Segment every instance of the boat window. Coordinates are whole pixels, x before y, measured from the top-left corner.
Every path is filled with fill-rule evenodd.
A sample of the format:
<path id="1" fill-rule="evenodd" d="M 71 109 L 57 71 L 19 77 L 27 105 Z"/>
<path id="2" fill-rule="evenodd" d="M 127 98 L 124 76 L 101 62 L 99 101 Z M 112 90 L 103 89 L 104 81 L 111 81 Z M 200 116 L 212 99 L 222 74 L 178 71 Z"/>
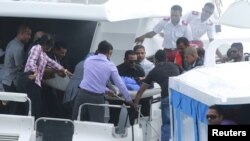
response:
<path id="1" fill-rule="evenodd" d="M 233 43 L 229 42 L 224 44 L 221 44 L 218 48 L 220 52 L 221 52 L 223 56 L 228 57 L 229 54 L 228 54 L 232 45 L 232 44 L 236 43 L 237 44 L 241 43 L 243 47 L 243 57 L 247 57 L 250 56 L 250 49 L 249 45 L 250 47 L 250 42 L 245 42 L 237 41 L 235 42 L 231 42 Z M 248 59 L 244 61 L 249 61 Z M 218 61 L 219 62 L 220 64 L 220 61 Z M 217 59 L 218 60 L 218 56 Z"/>
<path id="2" fill-rule="evenodd" d="M 49 19 L 35 18 L 28 18 L 6 17 L 0 17 L 0 39 L 4 48 L 6 47 L 9 41 L 13 39 L 16 35 L 16 33 L 17 29 L 20 24 L 26 24 L 30 26 L 32 30 L 32 38 L 36 31 L 43 30 L 41 31 L 47 32 L 55 36 L 55 40 L 58 41 L 64 41 L 65 43 L 68 47 L 68 51 L 66 57 L 67 57 L 69 61 L 68 60 L 70 70 L 73 71 L 76 64 L 84 58 L 87 54 L 89 52 L 92 41 L 96 27 L 97 23 L 92 21 L 70 20 Z M 31 38 L 30 42 L 30 44 L 32 40 Z"/>

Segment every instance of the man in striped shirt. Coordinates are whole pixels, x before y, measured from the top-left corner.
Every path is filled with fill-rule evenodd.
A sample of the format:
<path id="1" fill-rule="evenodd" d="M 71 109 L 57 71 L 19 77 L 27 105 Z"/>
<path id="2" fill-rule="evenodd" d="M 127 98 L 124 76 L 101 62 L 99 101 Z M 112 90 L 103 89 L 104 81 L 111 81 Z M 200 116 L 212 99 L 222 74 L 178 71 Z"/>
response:
<path id="1" fill-rule="evenodd" d="M 64 75 L 65 76 L 68 72 L 67 70 L 62 67 L 62 66 L 47 56 L 46 52 L 49 52 L 54 45 L 54 41 L 50 34 L 44 34 L 34 45 L 31 49 L 29 55 L 27 62 L 25 66 L 23 80 L 22 78 L 23 86 L 23 91 L 29 95 L 27 96 L 31 99 L 32 103 L 32 114 L 36 119 L 39 118 L 42 110 L 41 86 L 41 83 L 46 65 L 47 65 L 56 70 L 57 70 L 60 75 Z"/>

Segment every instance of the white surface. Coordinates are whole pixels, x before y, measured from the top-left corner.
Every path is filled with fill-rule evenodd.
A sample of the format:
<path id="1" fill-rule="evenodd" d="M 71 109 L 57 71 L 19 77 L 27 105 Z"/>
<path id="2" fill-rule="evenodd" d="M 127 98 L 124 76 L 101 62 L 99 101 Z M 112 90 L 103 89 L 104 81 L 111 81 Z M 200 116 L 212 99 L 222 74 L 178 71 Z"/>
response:
<path id="1" fill-rule="evenodd" d="M 97 21 L 118 21 L 131 19 L 135 19 L 149 17 L 154 17 L 165 16 L 170 11 L 164 6 L 167 5 L 167 1 L 163 0 L 146 0 L 148 1 L 142 0 L 107 0 L 107 2 L 104 1 L 100 3 L 96 2 L 97 3 L 91 3 L 91 0 L 84 2 L 86 3 L 64 2 L 58 2 L 54 1 L 50 2 L 46 1 L 20 1 L 4 0 L 0 0 L 0 16 L 23 17 L 51 18 L 58 19 L 86 20 Z M 37 10 L 39 9 L 47 9 L 45 10 Z M 140 8 L 140 10 L 137 9 Z"/>
<path id="2" fill-rule="evenodd" d="M 23 116 L 5 115 L 1 115 L 0 113 L 0 135 L 19 135 L 19 140 L 17 141 L 29 141 L 31 138 L 34 127 L 34 117 L 28 116 Z"/>
<path id="3" fill-rule="evenodd" d="M 128 127 L 128 129 L 127 136 L 122 138 L 116 137 L 118 138 L 113 137 L 114 128 L 113 124 L 105 123 L 100 123 L 81 121 L 74 121 L 75 130 L 72 141 L 92 140 L 95 141 L 131 141 L 132 139 L 131 127 Z M 135 141 L 142 141 L 142 129 L 140 129 L 138 125 L 134 125 L 134 133 Z"/>
<path id="4" fill-rule="evenodd" d="M 231 26 L 236 27 L 246 28 L 250 28 L 250 19 L 245 17 L 248 17 L 250 13 L 250 2 L 245 0 L 240 0 L 242 1 L 238 1 L 229 6 L 229 8 L 225 11 L 220 19 L 220 23 L 222 24 Z M 233 21 L 232 19 L 233 16 Z"/>
<path id="5" fill-rule="evenodd" d="M 242 62 L 238 63 L 230 63 L 220 64 L 210 67 L 202 67 L 195 69 L 189 71 L 179 76 L 170 78 L 170 82 L 169 87 L 201 102 L 208 105 L 219 104 L 227 105 L 228 104 L 241 104 L 250 103 L 250 97 L 249 93 L 250 85 L 249 81 L 250 75 L 249 76 L 250 68 L 250 62 Z"/>
<path id="6" fill-rule="evenodd" d="M 158 108 L 156 109 L 153 108 L 152 117 L 151 121 L 148 117 L 142 117 L 140 121 L 141 121 L 140 124 L 142 128 L 144 136 L 143 134 L 143 141 L 159 141 L 161 137 L 161 128 L 162 122 L 161 115 L 161 111 L 158 106 Z"/>
<path id="7" fill-rule="evenodd" d="M 226 39 L 216 40 L 212 42 L 206 50 L 204 66 L 189 71 L 179 76 L 170 78 L 170 82 L 169 87 L 188 96 L 208 105 L 219 104 L 239 104 L 250 103 L 250 97 L 249 93 L 250 85 L 249 81 L 250 77 L 250 62 L 231 63 L 219 64 L 215 64 L 215 52 L 218 47 L 226 43 L 230 44 L 234 42 L 248 42 L 249 44 L 250 39 L 240 39 L 234 38 L 236 39 Z"/>
<path id="8" fill-rule="evenodd" d="M 26 102 L 28 97 L 27 98 L 27 94 L 21 93 L 7 92 L 0 92 L 0 100 L 7 101 L 11 101 L 22 102 Z"/>

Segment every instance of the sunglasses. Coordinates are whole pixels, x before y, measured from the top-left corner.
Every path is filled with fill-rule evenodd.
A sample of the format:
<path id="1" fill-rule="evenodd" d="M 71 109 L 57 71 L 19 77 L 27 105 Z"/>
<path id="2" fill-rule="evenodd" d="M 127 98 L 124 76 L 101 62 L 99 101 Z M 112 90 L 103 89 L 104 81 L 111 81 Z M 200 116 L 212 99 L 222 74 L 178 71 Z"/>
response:
<path id="1" fill-rule="evenodd" d="M 130 60 L 128 61 L 131 65 L 132 64 L 136 63 L 136 60 Z"/>
<path id="2" fill-rule="evenodd" d="M 235 50 L 231 50 L 232 53 L 237 53 L 239 51 Z"/>
<path id="3" fill-rule="evenodd" d="M 219 116 L 215 115 L 207 115 L 206 118 L 209 119 L 213 120 L 217 118 Z"/>

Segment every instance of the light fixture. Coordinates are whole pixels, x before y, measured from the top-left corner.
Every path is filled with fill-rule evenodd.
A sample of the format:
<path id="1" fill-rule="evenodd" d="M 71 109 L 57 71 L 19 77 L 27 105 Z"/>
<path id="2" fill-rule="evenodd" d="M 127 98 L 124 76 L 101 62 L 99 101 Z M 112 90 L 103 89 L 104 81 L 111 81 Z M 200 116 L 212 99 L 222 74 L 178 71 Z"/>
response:
<path id="1" fill-rule="evenodd" d="M 250 18 L 248 18 L 250 14 L 250 2 L 247 0 L 240 0 L 230 5 L 228 9 L 223 13 L 219 21 L 220 23 L 226 25 L 241 28 L 250 28 Z"/>

